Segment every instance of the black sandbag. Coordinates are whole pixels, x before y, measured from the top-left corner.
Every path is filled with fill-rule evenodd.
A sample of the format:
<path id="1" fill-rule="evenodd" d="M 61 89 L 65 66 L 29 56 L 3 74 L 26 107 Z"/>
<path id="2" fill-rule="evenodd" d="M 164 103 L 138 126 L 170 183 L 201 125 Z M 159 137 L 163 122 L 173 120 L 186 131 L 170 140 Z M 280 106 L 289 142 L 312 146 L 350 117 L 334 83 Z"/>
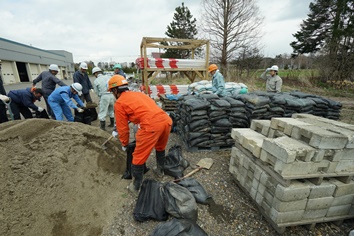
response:
<path id="1" fill-rule="evenodd" d="M 198 144 L 199 143 L 203 142 L 210 139 L 208 136 L 201 136 L 203 137 L 196 138 L 192 140 L 190 140 L 187 142 L 191 145 L 189 146 L 194 146 Z"/>
<path id="2" fill-rule="evenodd" d="M 198 96 L 207 100 L 214 100 L 219 99 L 219 96 L 213 93 L 209 93 L 211 94 L 201 94 Z"/>
<path id="3" fill-rule="evenodd" d="M 210 125 L 210 121 L 206 119 L 202 119 L 204 120 L 198 120 L 190 123 L 189 125 L 190 131 L 194 131 L 199 127 L 204 126 L 208 126 Z"/>
<path id="4" fill-rule="evenodd" d="M 93 121 L 97 120 L 98 116 L 98 112 L 97 114 L 96 108 L 88 108 L 84 109 L 87 110 L 89 115 L 90 115 L 91 119 L 91 121 Z"/>
<path id="5" fill-rule="evenodd" d="M 211 196 L 207 194 L 207 193 L 203 186 L 194 178 L 190 177 L 188 177 L 176 183 L 186 188 L 192 193 L 195 198 L 197 203 L 206 204 L 207 204 L 207 200 L 211 198 Z"/>
<path id="6" fill-rule="evenodd" d="M 183 177 L 184 175 L 183 173 L 185 169 L 189 166 L 189 162 L 185 159 L 183 158 L 181 146 L 177 145 L 173 145 L 169 150 L 164 160 L 164 174 L 171 176 L 177 179 Z"/>
<path id="7" fill-rule="evenodd" d="M 216 100 L 214 100 L 210 101 L 211 104 L 218 107 L 227 108 L 231 107 L 230 103 L 226 100 L 220 99 Z"/>
<path id="8" fill-rule="evenodd" d="M 193 98 L 185 101 L 184 103 L 187 107 L 188 109 L 192 111 L 197 110 L 203 110 L 208 108 L 210 104 L 208 101 L 198 98 Z"/>
<path id="9" fill-rule="evenodd" d="M 46 110 L 47 109 L 43 109 L 43 111 L 39 112 L 40 111 L 36 111 L 35 116 L 37 118 L 50 119 Z"/>
<path id="10" fill-rule="evenodd" d="M 143 222 L 152 219 L 160 221 L 164 221 L 168 219 L 168 215 L 162 203 L 164 198 L 162 192 L 162 184 L 152 179 L 147 178 L 143 181 L 135 207 L 133 212 L 133 216 L 136 221 Z"/>
<path id="11" fill-rule="evenodd" d="M 198 225 L 194 222 L 189 220 L 173 218 L 171 221 L 166 222 L 158 224 L 155 229 L 154 229 L 150 235 L 151 236 L 207 236 L 208 234 Z"/>
<path id="12" fill-rule="evenodd" d="M 162 189 L 163 193 L 164 201 L 163 201 L 166 212 L 176 218 L 181 219 L 187 219 L 196 222 L 198 218 L 198 209 L 196 201 L 194 197 L 191 192 L 187 189 L 173 182 L 168 182 L 164 184 Z"/>
<path id="13" fill-rule="evenodd" d="M 80 122 L 86 124 L 91 125 L 92 118 L 91 117 L 91 112 L 89 110 L 85 109 L 84 112 L 80 113 L 75 109 L 75 114 L 74 121 L 76 122 Z"/>
<path id="14" fill-rule="evenodd" d="M 235 99 L 229 96 L 228 96 L 221 98 L 229 102 L 231 106 L 232 107 L 244 107 L 244 103 L 241 101 Z"/>

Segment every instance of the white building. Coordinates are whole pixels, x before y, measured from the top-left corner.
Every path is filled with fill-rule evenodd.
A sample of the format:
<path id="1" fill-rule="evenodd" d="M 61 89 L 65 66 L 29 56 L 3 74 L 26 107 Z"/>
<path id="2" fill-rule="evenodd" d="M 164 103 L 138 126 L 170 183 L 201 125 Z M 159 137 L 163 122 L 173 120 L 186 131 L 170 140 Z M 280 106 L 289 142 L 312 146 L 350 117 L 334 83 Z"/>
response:
<path id="1" fill-rule="evenodd" d="M 0 58 L 1 62 L 0 75 L 5 85 L 6 84 L 25 82 L 31 82 L 43 71 L 47 71 L 50 64 L 58 64 L 60 71 L 56 76 L 60 79 L 68 78 L 72 78 L 72 76 L 75 71 L 72 53 L 62 50 L 45 50 L 23 44 L 9 40 L 0 37 Z"/>

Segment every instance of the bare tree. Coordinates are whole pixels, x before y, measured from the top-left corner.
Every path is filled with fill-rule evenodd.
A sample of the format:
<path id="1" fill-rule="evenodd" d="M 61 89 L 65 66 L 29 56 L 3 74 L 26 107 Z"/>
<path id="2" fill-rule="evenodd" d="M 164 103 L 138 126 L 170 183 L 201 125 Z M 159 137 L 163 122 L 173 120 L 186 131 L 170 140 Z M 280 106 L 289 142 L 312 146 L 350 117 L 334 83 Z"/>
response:
<path id="1" fill-rule="evenodd" d="M 237 53 L 244 48 L 256 47 L 261 37 L 260 27 L 263 22 L 263 16 L 260 15 L 259 9 L 255 2 L 257 0 L 203 0 L 202 5 L 204 9 L 204 13 L 202 16 L 201 26 L 204 32 L 208 34 L 211 46 L 213 50 L 212 53 L 212 57 L 217 59 L 217 62 L 221 64 L 221 68 L 222 72 L 225 72 L 227 67 L 227 63 L 235 59 Z"/>

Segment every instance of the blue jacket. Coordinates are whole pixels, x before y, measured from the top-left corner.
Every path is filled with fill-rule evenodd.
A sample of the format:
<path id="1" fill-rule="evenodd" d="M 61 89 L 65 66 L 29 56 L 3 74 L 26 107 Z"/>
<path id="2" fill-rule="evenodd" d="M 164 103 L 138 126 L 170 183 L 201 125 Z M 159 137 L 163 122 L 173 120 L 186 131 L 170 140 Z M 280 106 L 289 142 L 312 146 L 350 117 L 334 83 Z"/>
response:
<path id="1" fill-rule="evenodd" d="M 126 75 L 122 69 L 119 69 L 118 74 L 119 75 L 124 76 L 122 77 L 126 78 Z"/>
<path id="2" fill-rule="evenodd" d="M 69 86 L 61 86 L 63 87 L 59 87 L 52 92 L 48 99 L 51 102 L 62 104 L 64 103 L 68 105 L 70 107 L 74 109 L 75 109 L 79 108 L 72 102 L 71 98 L 75 98 L 73 99 L 82 107 L 84 106 L 83 102 L 81 100 L 78 96 L 77 94 L 73 94 L 71 91 L 71 87 Z"/>
<path id="3" fill-rule="evenodd" d="M 35 84 L 41 81 L 42 81 L 42 89 L 44 94 L 48 96 L 55 90 L 56 84 L 60 85 L 61 86 L 65 86 L 67 85 L 55 76 L 49 71 L 43 71 L 34 81 L 33 79 L 33 84 Z"/>
<path id="4" fill-rule="evenodd" d="M 27 89 L 14 90 L 10 90 L 8 94 L 8 97 L 10 97 L 12 101 L 13 102 L 19 105 L 21 105 L 30 108 L 35 111 L 38 111 L 38 107 L 33 103 L 37 100 L 38 100 L 31 91 L 31 88 L 25 88 Z"/>
<path id="5" fill-rule="evenodd" d="M 212 79 L 212 89 L 213 93 L 217 94 L 218 95 L 225 96 L 225 83 L 223 75 L 217 70 L 213 76 Z"/>
<path id="6" fill-rule="evenodd" d="M 74 83 L 76 82 L 81 84 L 83 88 L 82 91 L 83 94 L 88 94 L 90 89 L 93 89 L 93 87 L 89 78 L 87 74 L 88 73 L 81 73 L 81 71 L 79 70 L 74 73 L 73 78 Z"/>

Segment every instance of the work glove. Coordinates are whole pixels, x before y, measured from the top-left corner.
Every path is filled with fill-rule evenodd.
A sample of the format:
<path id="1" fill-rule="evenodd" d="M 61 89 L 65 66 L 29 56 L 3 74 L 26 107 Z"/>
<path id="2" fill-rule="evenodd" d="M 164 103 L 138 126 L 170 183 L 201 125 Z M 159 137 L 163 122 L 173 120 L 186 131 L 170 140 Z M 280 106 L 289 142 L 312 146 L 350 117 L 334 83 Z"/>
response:
<path id="1" fill-rule="evenodd" d="M 0 93 L 0 99 L 4 101 L 5 102 L 9 102 L 10 98 L 8 96 L 2 95 Z"/>
<path id="2" fill-rule="evenodd" d="M 45 108 L 39 107 L 38 108 L 38 112 L 42 112 L 44 109 Z"/>
<path id="3" fill-rule="evenodd" d="M 125 152 L 127 149 L 127 147 L 126 146 L 122 146 L 122 150 Z"/>
<path id="4" fill-rule="evenodd" d="M 113 131 L 112 132 L 112 136 L 116 138 L 118 136 L 118 132 L 115 130 Z"/>
<path id="5" fill-rule="evenodd" d="M 91 92 L 94 93 L 94 89 L 90 89 Z"/>
<path id="6" fill-rule="evenodd" d="M 270 71 L 270 68 L 268 68 L 267 67 L 266 72 Z"/>
<path id="7" fill-rule="evenodd" d="M 80 113 L 84 112 L 84 109 L 80 108 L 77 108 L 77 111 Z"/>

